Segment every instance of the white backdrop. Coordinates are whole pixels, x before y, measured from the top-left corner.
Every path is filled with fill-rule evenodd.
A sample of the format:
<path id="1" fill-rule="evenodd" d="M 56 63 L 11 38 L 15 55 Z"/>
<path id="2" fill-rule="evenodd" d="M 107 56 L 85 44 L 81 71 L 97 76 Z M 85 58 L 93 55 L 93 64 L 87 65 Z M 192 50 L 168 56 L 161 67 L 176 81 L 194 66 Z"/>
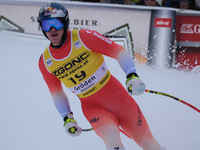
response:
<path id="1" fill-rule="evenodd" d="M 147 50 L 148 41 L 149 33 L 149 27 L 150 23 L 151 9 L 146 7 L 139 6 L 110 4 L 92 3 L 73 2 L 63 1 L 58 1 L 66 6 L 69 12 L 70 22 L 70 29 L 78 29 L 85 28 L 95 30 L 102 34 L 128 23 L 132 34 L 132 36 L 135 50 L 136 54 Z M 39 10 L 44 3 L 44 1 L 40 2 L 24 2 L 26 1 L 16 2 L 2 1 L 0 4 L 0 14 L 21 27 L 25 29 L 25 33 L 38 34 L 42 34 L 38 27 L 37 18 Z M 159 9 L 158 7 L 153 9 Z"/>

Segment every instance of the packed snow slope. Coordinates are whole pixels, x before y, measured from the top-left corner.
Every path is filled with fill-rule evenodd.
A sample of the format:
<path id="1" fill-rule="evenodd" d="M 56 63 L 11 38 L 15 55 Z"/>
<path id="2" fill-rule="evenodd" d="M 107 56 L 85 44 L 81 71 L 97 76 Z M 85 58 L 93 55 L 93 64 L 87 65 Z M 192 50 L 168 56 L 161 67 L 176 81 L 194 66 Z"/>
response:
<path id="1" fill-rule="evenodd" d="M 41 54 L 48 45 L 50 41 L 36 36 L 26 37 L 9 32 L 1 31 L 0 36 L 0 52 L 1 76 L 0 80 L 1 86 L 1 95 L 0 116 L 1 120 L 0 127 L 0 149 L 3 150 L 105 150 L 105 146 L 102 140 L 92 131 L 88 132 L 84 132 L 78 137 L 73 138 L 68 136 L 64 131 L 62 119 L 53 104 L 49 91 L 38 68 L 38 61 Z M 200 113 L 185 105 L 168 97 L 147 93 L 140 96 L 133 96 L 138 103 L 142 110 L 156 139 L 165 147 L 169 150 L 200 150 Z M 152 69 L 142 66 L 136 65 L 139 76 L 145 83 L 148 89 L 164 92 L 175 96 L 199 108 L 200 108 L 200 73 L 189 73 L 173 70 L 162 70 Z M 65 88 L 65 90 L 70 100 L 71 108 L 78 123 L 83 128 L 89 128 L 91 127 L 83 115 L 81 111 L 79 99 Z M 108 67 L 113 75 L 119 79 L 121 83 L 125 86 L 125 75 L 118 64 L 116 60 L 105 57 Z M 127 150 L 142 150 L 137 144 L 122 134 L 121 138 Z"/>

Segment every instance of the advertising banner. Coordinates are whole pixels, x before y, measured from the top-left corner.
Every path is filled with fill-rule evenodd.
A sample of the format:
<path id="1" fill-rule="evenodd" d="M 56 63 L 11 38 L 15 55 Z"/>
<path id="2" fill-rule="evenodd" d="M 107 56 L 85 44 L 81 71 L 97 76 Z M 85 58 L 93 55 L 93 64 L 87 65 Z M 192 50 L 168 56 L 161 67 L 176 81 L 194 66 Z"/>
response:
<path id="1" fill-rule="evenodd" d="M 135 53 L 147 52 L 148 39 L 149 31 L 149 26 L 151 11 L 151 9 L 146 9 L 143 7 L 137 6 L 139 7 L 122 5 L 110 4 L 94 3 L 59 1 L 61 3 L 68 9 L 69 13 L 70 22 L 69 27 L 70 30 L 75 29 L 88 29 L 95 30 L 102 34 L 107 33 L 116 29 L 126 24 L 130 28 L 128 32 L 131 32 L 132 37 L 130 42 L 131 46 Z M 24 29 L 24 33 L 33 34 L 38 34 L 42 35 L 42 33 L 37 22 L 37 18 L 40 8 L 47 3 L 43 2 L 27 2 L 23 1 L 19 2 L 4 1 L 4 2 L 0 1 L 0 16 L 2 16 L 13 23 L 17 25 L 21 28 Z"/>
<path id="2" fill-rule="evenodd" d="M 172 66 L 172 61 L 173 59 L 172 52 L 174 48 L 174 44 L 175 26 L 176 15 L 176 11 L 168 10 L 152 10 L 151 20 L 150 27 L 149 41 L 148 50 L 147 65 L 151 67 L 160 68 L 171 68 Z"/>
<path id="3" fill-rule="evenodd" d="M 180 46 L 200 46 L 200 15 L 177 15 L 176 20 L 176 32 L 177 30 L 176 37 L 177 45 Z"/>
<path id="4" fill-rule="evenodd" d="M 182 14 L 178 15 L 177 14 L 176 23 L 176 39 L 177 43 L 176 56 L 176 65 L 175 65 L 177 69 L 188 71 L 191 70 L 200 70 L 200 15 L 194 14 Z"/>

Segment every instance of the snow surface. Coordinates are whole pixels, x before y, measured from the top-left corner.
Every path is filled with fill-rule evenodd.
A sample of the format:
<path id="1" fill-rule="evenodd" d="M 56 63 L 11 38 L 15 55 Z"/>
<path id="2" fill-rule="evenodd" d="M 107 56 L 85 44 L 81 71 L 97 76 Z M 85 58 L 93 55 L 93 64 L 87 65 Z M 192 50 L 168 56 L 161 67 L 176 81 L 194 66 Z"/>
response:
<path id="1" fill-rule="evenodd" d="M 0 52 L 1 76 L 0 81 L 1 85 L 0 126 L 0 150 L 105 150 L 105 146 L 102 140 L 92 131 L 88 132 L 84 132 L 78 137 L 73 138 L 68 136 L 64 131 L 62 119 L 54 106 L 48 89 L 38 69 L 38 60 L 41 54 L 50 42 L 43 38 L 34 37 L 23 37 L 18 34 L 14 35 L 9 32 L 2 31 L 0 34 Z M 169 150 L 200 150 L 200 114 L 196 111 L 185 105 L 168 97 L 147 93 L 140 96 L 134 96 L 144 114 L 155 137 L 161 144 Z M 155 90 L 173 95 L 199 108 L 200 108 L 200 73 L 189 73 L 173 70 L 163 70 L 151 69 L 136 64 L 138 73 L 141 79 L 145 82 L 148 89 Z M 91 127 L 81 112 L 80 103 L 77 97 L 65 89 L 70 101 L 71 106 L 78 124 L 83 128 L 89 128 Z M 125 75 L 119 66 L 116 60 L 105 57 L 108 67 L 115 77 L 117 77 L 124 86 L 125 84 Z M 127 150 L 142 150 L 133 140 L 126 137 L 122 134 L 122 140 Z"/>

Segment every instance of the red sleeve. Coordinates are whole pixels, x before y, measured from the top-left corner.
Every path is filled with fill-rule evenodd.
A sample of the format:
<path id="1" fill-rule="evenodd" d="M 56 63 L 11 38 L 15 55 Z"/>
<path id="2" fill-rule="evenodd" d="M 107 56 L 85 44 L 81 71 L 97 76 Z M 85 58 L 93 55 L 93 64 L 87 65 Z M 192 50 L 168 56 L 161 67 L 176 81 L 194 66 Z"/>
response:
<path id="1" fill-rule="evenodd" d="M 62 91 L 63 89 L 61 83 L 61 81 L 59 79 L 49 72 L 48 71 L 45 66 L 44 63 L 43 59 L 43 55 L 42 54 L 39 60 L 39 68 L 47 85 L 49 89 L 51 94 L 53 94 L 55 92 Z"/>
<path id="2" fill-rule="evenodd" d="M 125 52 L 126 51 L 123 47 L 123 46 L 117 44 L 111 40 L 105 37 L 99 33 L 95 31 L 91 30 L 87 30 L 83 29 L 84 30 L 79 30 L 79 35 L 82 41 L 85 45 L 85 46 L 91 50 L 102 54 L 113 58 L 117 59 L 121 52 Z"/>

